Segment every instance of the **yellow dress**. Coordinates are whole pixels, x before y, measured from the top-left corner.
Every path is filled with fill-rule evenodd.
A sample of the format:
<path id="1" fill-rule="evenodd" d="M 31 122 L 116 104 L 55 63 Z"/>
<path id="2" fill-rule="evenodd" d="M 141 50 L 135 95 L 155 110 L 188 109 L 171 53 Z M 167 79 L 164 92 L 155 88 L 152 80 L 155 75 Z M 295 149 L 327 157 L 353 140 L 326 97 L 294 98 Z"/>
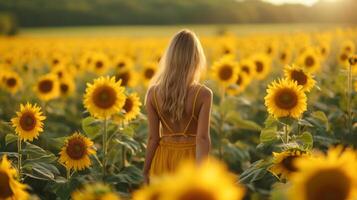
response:
<path id="1" fill-rule="evenodd" d="M 160 140 L 159 146 L 157 148 L 153 159 L 151 164 L 150 171 L 150 176 L 159 176 L 163 174 L 170 173 L 174 172 L 181 163 L 186 160 L 195 160 L 196 152 L 196 140 L 188 141 L 176 142 L 170 141 Z M 162 135 L 160 131 L 160 138 L 166 137 L 179 136 L 190 137 L 188 136 L 194 137 L 197 135 L 192 133 L 187 133 L 188 128 L 191 123 L 194 119 L 197 121 L 197 117 L 194 114 L 197 98 L 197 97 L 202 86 L 200 86 L 195 95 L 193 105 L 191 118 L 183 131 L 178 133 L 175 133 L 172 128 L 170 128 L 163 117 L 163 116 L 159 109 L 157 100 L 156 95 L 156 91 L 154 91 L 154 99 L 157 111 L 159 115 L 161 123 L 166 126 L 170 133 Z"/>

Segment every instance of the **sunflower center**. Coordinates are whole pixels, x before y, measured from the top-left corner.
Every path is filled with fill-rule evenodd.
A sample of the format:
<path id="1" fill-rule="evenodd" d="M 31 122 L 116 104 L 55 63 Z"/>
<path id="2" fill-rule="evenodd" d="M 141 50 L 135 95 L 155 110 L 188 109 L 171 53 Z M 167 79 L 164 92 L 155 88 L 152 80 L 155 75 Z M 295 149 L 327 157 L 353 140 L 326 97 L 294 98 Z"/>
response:
<path id="1" fill-rule="evenodd" d="M 269 55 L 271 54 L 273 50 L 272 47 L 268 47 L 267 52 Z"/>
<path id="2" fill-rule="evenodd" d="M 67 84 L 61 83 L 60 85 L 60 89 L 63 94 L 67 93 L 69 89 L 69 86 Z"/>
<path id="3" fill-rule="evenodd" d="M 25 114 L 24 112 L 20 118 L 19 122 L 22 129 L 26 131 L 30 131 L 34 129 L 36 125 L 36 119 L 33 113 L 29 112 L 26 112 Z"/>
<path id="4" fill-rule="evenodd" d="M 145 70 L 144 74 L 147 79 L 151 79 L 153 76 L 155 72 L 153 69 L 150 68 Z"/>
<path id="5" fill-rule="evenodd" d="M 101 61 L 97 61 L 95 65 L 97 69 L 99 69 L 103 67 L 103 62 Z"/>
<path id="6" fill-rule="evenodd" d="M 282 164 L 286 170 L 287 169 L 289 172 L 293 172 L 297 171 L 297 169 L 294 164 L 294 160 L 299 156 L 295 156 L 291 155 L 287 157 L 282 160 Z"/>
<path id="7" fill-rule="evenodd" d="M 321 51 L 321 52 L 324 56 L 326 53 L 326 48 L 322 48 Z"/>
<path id="8" fill-rule="evenodd" d="M 160 193 L 159 192 L 155 192 L 151 194 L 149 198 L 149 200 L 158 200 L 160 197 Z"/>
<path id="9" fill-rule="evenodd" d="M 315 61 L 313 57 L 311 56 L 307 56 L 309 57 L 306 57 L 305 61 L 305 65 L 308 67 L 312 67 L 315 63 Z"/>
<path id="10" fill-rule="evenodd" d="M 203 189 L 197 188 L 192 188 L 187 191 L 181 194 L 178 199 L 181 200 L 216 200 L 216 199 L 211 192 Z"/>
<path id="11" fill-rule="evenodd" d="M 244 65 L 242 68 L 242 71 L 247 72 L 245 73 L 250 74 L 250 70 L 248 66 Z"/>
<path id="12" fill-rule="evenodd" d="M 38 85 L 40 91 L 43 93 L 48 93 L 52 90 L 53 86 L 53 82 L 50 80 L 43 80 L 39 83 L 39 87 Z"/>
<path id="13" fill-rule="evenodd" d="M 62 78 L 63 76 L 63 72 L 60 71 L 58 72 L 57 73 L 58 78 Z"/>
<path id="14" fill-rule="evenodd" d="M 260 61 L 256 61 L 255 63 L 256 67 L 256 71 L 258 72 L 262 72 L 264 68 L 264 66 L 262 62 Z"/>
<path id="15" fill-rule="evenodd" d="M 85 142 L 81 139 L 77 138 L 74 138 L 68 141 L 68 145 L 66 149 L 66 151 L 68 155 L 71 159 L 78 160 L 82 158 L 86 153 L 86 146 Z"/>
<path id="16" fill-rule="evenodd" d="M 116 74 L 115 79 L 116 77 L 116 81 L 120 80 L 120 79 L 122 80 L 121 85 L 126 86 L 127 86 L 130 79 L 130 73 L 126 71 L 124 72 L 123 72 Z"/>
<path id="17" fill-rule="evenodd" d="M 125 62 L 120 62 L 117 64 L 117 68 L 121 68 L 125 67 Z"/>
<path id="18" fill-rule="evenodd" d="M 52 65 L 56 65 L 60 62 L 59 61 L 58 59 L 54 59 L 52 63 L 54 64 Z"/>
<path id="19" fill-rule="evenodd" d="M 93 97 L 93 101 L 96 106 L 103 109 L 107 109 L 112 107 L 115 103 L 117 98 L 116 96 L 116 92 L 113 88 L 106 86 L 101 86 L 94 91 Z"/>
<path id="20" fill-rule="evenodd" d="M 340 57 L 341 61 L 346 61 L 348 57 L 344 52 Z"/>
<path id="21" fill-rule="evenodd" d="M 280 57 L 282 61 L 283 60 L 284 61 L 285 60 L 287 56 L 286 53 L 282 53 Z"/>
<path id="22" fill-rule="evenodd" d="M 133 103 L 131 99 L 130 98 L 126 98 L 125 104 L 124 104 L 123 108 L 125 111 L 127 113 L 131 111 L 133 107 Z"/>
<path id="23" fill-rule="evenodd" d="M 14 87 L 16 85 L 17 81 L 15 78 L 10 78 L 6 80 L 6 85 L 11 88 L 12 87 Z"/>
<path id="24" fill-rule="evenodd" d="M 296 81 L 297 81 L 298 85 L 305 85 L 307 82 L 307 77 L 305 73 L 301 70 L 294 70 L 293 72 L 292 70 L 291 77 L 292 79 Z"/>
<path id="25" fill-rule="evenodd" d="M 285 88 L 286 89 L 282 89 L 279 91 L 278 92 L 274 99 L 276 104 L 279 108 L 288 110 L 293 108 L 297 105 L 298 101 L 298 99 L 297 94 L 293 91 L 289 89 Z"/>
<path id="26" fill-rule="evenodd" d="M 346 200 L 348 197 L 352 188 L 351 181 L 346 175 L 345 173 L 338 169 L 326 169 L 317 172 L 311 177 L 310 177 L 305 186 L 306 194 L 305 194 L 308 200 L 313 200 L 317 199 L 324 200 Z"/>
<path id="27" fill-rule="evenodd" d="M 230 50 L 226 48 L 225 50 L 224 48 L 223 54 L 230 54 L 232 52 Z"/>
<path id="28" fill-rule="evenodd" d="M 237 86 L 238 85 L 241 85 L 243 81 L 243 79 L 241 75 L 238 75 L 238 77 L 236 81 Z"/>
<path id="29" fill-rule="evenodd" d="M 0 171 L 0 199 L 6 199 L 12 197 L 14 193 L 13 192 L 11 188 L 9 183 L 10 179 L 10 178 L 6 172 Z"/>
<path id="30" fill-rule="evenodd" d="M 347 52 L 351 52 L 351 50 L 352 50 L 350 46 L 346 46 L 348 47 L 345 47 L 345 51 Z"/>
<path id="31" fill-rule="evenodd" d="M 233 70 L 231 66 L 226 65 L 222 67 L 219 72 L 219 76 L 221 80 L 225 81 L 229 80 L 232 76 L 233 74 Z"/>

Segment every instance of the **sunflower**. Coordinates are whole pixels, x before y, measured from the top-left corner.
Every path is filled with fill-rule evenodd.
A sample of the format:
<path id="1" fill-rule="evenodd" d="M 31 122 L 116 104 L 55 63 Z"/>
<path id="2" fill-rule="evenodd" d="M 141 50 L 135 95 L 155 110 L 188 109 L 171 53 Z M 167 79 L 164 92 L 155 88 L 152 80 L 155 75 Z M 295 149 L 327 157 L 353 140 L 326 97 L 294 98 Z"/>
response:
<path id="1" fill-rule="evenodd" d="M 273 164 L 269 169 L 270 172 L 274 174 L 274 175 L 283 179 L 287 179 L 291 173 L 298 171 L 295 165 L 294 161 L 295 163 L 296 158 L 299 158 L 303 156 L 307 156 L 310 155 L 306 151 L 298 149 L 291 149 L 278 153 L 273 152 Z"/>
<path id="2" fill-rule="evenodd" d="M 341 47 L 341 51 L 351 54 L 353 54 L 355 51 L 355 45 L 353 41 L 351 40 L 347 40 L 343 42 L 342 41 Z"/>
<path id="3" fill-rule="evenodd" d="M 330 51 L 330 47 L 329 43 L 325 42 L 321 42 L 323 43 L 320 43 L 319 48 L 320 55 L 324 58 L 325 58 L 329 55 Z"/>
<path id="4" fill-rule="evenodd" d="M 48 101 L 50 100 L 58 97 L 60 93 L 59 90 L 59 83 L 57 78 L 56 75 L 52 74 L 48 74 L 41 77 L 40 78 L 37 82 L 37 83 L 34 89 L 40 99 L 44 101 Z"/>
<path id="5" fill-rule="evenodd" d="M 114 119 L 115 121 L 120 122 L 127 123 L 136 118 L 140 113 L 140 106 L 142 105 L 140 101 L 139 97 L 137 93 L 130 93 L 125 100 L 125 103 L 123 107 L 124 113 L 122 116 L 115 116 Z"/>
<path id="6" fill-rule="evenodd" d="M 74 133 L 73 135 L 68 138 L 67 139 L 59 154 L 60 154 L 59 162 L 64 165 L 67 169 L 82 170 L 89 167 L 91 164 L 90 158 L 89 156 L 96 153 L 93 147 L 93 142 L 89 139 L 85 137 L 78 133 Z"/>
<path id="7" fill-rule="evenodd" d="M 120 86 L 122 81 L 115 81 L 115 77 L 100 77 L 95 79 L 93 84 L 87 84 L 86 92 L 84 96 L 84 106 L 90 113 L 93 116 L 100 119 L 104 119 L 109 117 L 116 113 L 117 113 L 121 110 L 125 103 L 125 93 L 124 95 L 125 88 Z"/>
<path id="8" fill-rule="evenodd" d="M 41 112 L 41 108 L 36 105 L 37 104 L 33 105 L 29 103 L 25 105 L 21 104 L 20 107 L 20 111 L 16 113 L 18 115 L 17 116 L 11 119 L 12 125 L 15 129 L 15 131 L 19 136 L 22 140 L 27 141 L 33 141 L 34 137 L 36 139 L 43 130 L 43 120 L 47 119 L 46 118 Z"/>
<path id="9" fill-rule="evenodd" d="M 75 83 L 72 77 L 67 77 L 62 79 L 61 79 L 59 83 L 60 92 L 61 96 L 66 97 L 70 95 L 74 92 L 75 88 Z"/>
<path id="10" fill-rule="evenodd" d="M 253 78 L 254 77 L 256 72 L 255 69 L 255 64 L 253 60 L 246 58 L 248 59 L 243 59 L 239 62 L 240 70 L 241 72 L 245 73 L 251 78 Z"/>
<path id="11" fill-rule="evenodd" d="M 48 59 L 48 63 L 51 68 L 56 68 L 60 66 L 63 66 L 69 63 L 69 61 L 68 57 L 65 53 L 58 51 L 54 51 L 56 52 L 51 53 Z"/>
<path id="12" fill-rule="evenodd" d="M 137 81 L 138 76 L 136 72 L 133 70 L 127 68 L 123 68 L 123 69 L 117 71 L 115 75 L 115 77 L 116 81 L 117 81 L 121 80 L 121 84 L 122 86 L 135 87 L 137 84 L 138 79 Z"/>
<path id="13" fill-rule="evenodd" d="M 142 69 L 141 72 L 144 83 L 147 86 L 150 82 L 151 80 L 154 76 L 157 71 L 157 63 L 153 62 L 148 62 L 144 64 Z"/>
<path id="14" fill-rule="evenodd" d="M 294 200 L 352 200 L 357 198 L 357 156 L 356 152 L 348 148 L 344 150 L 342 147 L 337 147 L 333 148 L 330 148 L 326 155 L 320 154 L 310 158 L 303 158 L 296 160 L 295 165 L 298 170 L 292 174 L 290 179 L 292 184 L 289 190 L 289 196 Z"/>
<path id="15" fill-rule="evenodd" d="M 92 51 L 84 51 L 86 52 L 82 52 L 80 56 L 79 55 L 78 63 L 77 63 L 79 67 L 80 72 L 81 71 L 84 70 L 82 71 L 87 71 L 91 69 L 92 63 L 93 59 L 92 58 L 94 54 Z"/>
<path id="16" fill-rule="evenodd" d="M 353 55 L 349 57 L 349 64 L 354 67 L 356 67 L 357 65 L 357 55 Z"/>
<path id="17" fill-rule="evenodd" d="M 255 72 L 256 76 L 255 77 L 259 80 L 261 80 L 265 78 L 269 73 L 271 69 L 271 61 L 269 57 L 265 54 L 256 54 L 251 57 L 251 58 L 253 62 L 255 65 Z"/>
<path id="18" fill-rule="evenodd" d="M 286 79 L 276 81 L 272 82 L 268 87 L 267 91 L 267 95 L 265 97 L 265 104 L 267 108 L 269 114 L 270 114 L 277 118 L 284 117 L 288 117 L 299 118 L 307 108 L 307 98 L 305 94 L 302 90 L 302 86 L 297 85 L 296 81 L 290 81 Z"/>
<path id="19" fill-rule="evenodd" d="M 284 74 L 285 78 L 292 81 L 296 81 L 298 85 L 302 86 L 302 90 L 305 91 L 309 92 L 314 86 L 316 82 L 313 78 L 311 74 L 307 72 L 302 68 L 299 67 L 295 65 L 290 65 L 292 66 L 287 65 L 284 70 Z"/>
<path id="20" fill-rule="evenodd" d="M 183 200 L 181 199 L 190 200 L 231 200 L 233 199 L 238 200 L 243 198 L 244 192 L 243 187 L 236 183 L 236 177 L 229 173 L 227 169 L 221 164 L 216 161 L 210 160 L 203 163 L 198 167 L 193 163 L 188 162 L 182 165 L 175 175 L 169 179 L 167 177 L 167 183 L 161 183 L 164 191 L 163 198 L 161 199 L 170 200 Z"/>
<path id="21" fill-rule="evenodd" d="M 69 74 L 68 70 L 69 71 L 66 66 L 62 65 L 60 66 L 59 66 L 51 70 L 51 73 L 55 74 L 57 76 L 58 80 L 60 80 L 64 78 L 66 78 L 71 75 Z"/>
<path id="22" fill-rule="evenodd" d="M 319 54 L 316 50 L 315 48 L 308 48 L 305 50 L 298 56 L 297 61 L 298 65 L 301 66 L 307 71 L 311 73 L 315 73 L 316 72 L 320 69 L 321 65 L 321 58 Z"/>
<path id="23" fill-rule="evenodd" d="M 220 84 L 225 87 L 230 86 L 228 85 L 234 84 L 237 79 L 237 75 L 239 71 L 239 64 L 235 61 L 232 59 L 228 57 L 223 57 L 214 63 L 211 69 L 211 73 L 213 78 L 214 79 Z"/>
<path id="24" fill-rule="evenodd" d="M 227 89 L 227 93 L 231 95 L 237 95 L 244 91 L 248 85 L 251 79 L 250 78 L 246 73 L 241 71 L 241 72 L 237 74 L 237 78 L 235 83 L 234 85 L 230 85 Z"/>
<path id="25" fill-rule="evenodd" d="M 27 186 L 21 183 L 16 180 L 17 176 L 17 171 L 13 168 L 12 168 L 11 164 L 7 158 L 5 154 L 2 158 L 0 165 L 0 199 L 5 200 L 15 200 L 13 199 L 20 200 L 27 200 L 29 196 L 29 195 L 26 191 Z"/>
<path id="26" fill-rule="evenodd" d="M 72 195 L 72 199 L 75 200 L 120 200 L 120 197 L 114 191 L 113 193 L 112 189 L 108 186 L 100 183 L 97 183 L 93 184 L 87 184 L 81 189 L 79 189 L 73 192 Z"/>
<path id="27" fill-rule="evenodd" d="M 133 65 L 134 67 L 134 63 L 133 61 L 130 57 L 126 56 L 124 56 L 120 55 L 120 56 L 115 57 L 113 63 L 113 67 L 114 65 L 115 69 L 119 71 L 123 69 L 132 69 Z"/>
<path id="28" fill-rule="evenodd" d="M 100 75 L 101 75 L 107 72 L 111 64 L 109 59 L 107 55 L 106 54 L 97 52 L 93 56 L 92 54 L 91 61 L 91 69 L 95 74 Z"/>
<path id="29" fill-rule="evenodd" d="M 284 65 L 290 62 L 292 57 L 291 49 L 287 48 L 285 49 L 278 54 L 279 57 L 278 58 L 280 63 L 284 64 Z"/>
<path id="30" fill-rule="evenodd" d="M 2 83 L 1 84 L 6 90 L 13 94 L 16 94 L 22 86 L 22 80 L 21 78 L 16 72 L 12 71 L 3 71 L 5 72 L 1 75 L 0 79 Z"/>
<path id="31" fill-rule="evenodd" d="M 340 66 L 343 67 L 347 68 L 349 65 L 349 58 L 352 54 L 349 52 L 345 51 L 341 51 L 337 54 L 338 58 L 338 61 Z"/>
<path id="32" fill-rule="evenodd" d="M 163 189 L 162 185 L 167 181 L 163 179 L 167 178 L 166 177 L 162 177 L 159 179 L 157 178 L 155 182 L 151 182 L 150 185 L 146 186 L 143 187 L 133 193 L 133 200 L 164 200 L 163 197 L 165 192 L 167 192 L 167 191 Z"/>

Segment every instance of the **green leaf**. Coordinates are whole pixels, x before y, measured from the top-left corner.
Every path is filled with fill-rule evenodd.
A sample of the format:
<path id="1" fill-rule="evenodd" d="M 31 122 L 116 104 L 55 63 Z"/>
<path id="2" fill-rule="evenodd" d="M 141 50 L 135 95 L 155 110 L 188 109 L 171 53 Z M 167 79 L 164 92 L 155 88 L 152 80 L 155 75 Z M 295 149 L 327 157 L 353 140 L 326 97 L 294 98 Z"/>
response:
<path id="1" fill-rule="evenodd" d="M 7 134 L 5 138 L 5 144 L 7 145 L 17 141 L 18 137 L 17 135 L 13 134 Z"/>
<path id="2" fill-rule="evenodd" d="M 60 173 L 59 171 L 54 165 L 46 163 L 40 162 L 29 162 L 23 165 L 24 172 L 25 170 L 26 175 L 30 176 L 30 177 L 42 180 L 53 180 L 55 179 L 55 175 L 59 175 Z"/>
<path id="3" fill-rule="evenodd" d="M 260 126 L 256 123 L 253 121 L 242 119 L 240 115 L 236 112 L 235 111 L 231 111 L 227 113 L 226 119 L 229 123 L 233 124 L 236 128 L 241 129 L 256 131 L 260 131 L 261 130 L 261 126 Z"/>
<path id="4" fill-rule="evenodd" d="M 312 149 L 313 145 L 313 137 L 310 132 L 303 132 L 302 134 L 298 136 L 298 140 L 302 142 L 305 148 L 310 149 Z"/>
<path id="5" fill-rule="evenodd" d="M 40 157 L 48 154 L 50 152 L 48 152 L 40 147 L 36 145 L 32 144 L 28 142 L 26 142 L 26 145 L 24 149 L 22 149 L 22 154 L 25 155 L 29 156 L 30 157 Z"/>
<path id="6" fill-rule="evenodd" d="M 320 111 L 316 111 L 312 113 L 311 116 L 316 119 L 320 121 L 322 123 L 323 123 L 327 131 L 331 130 L 330 129 L 330 127 L 328 119 L 324 112 Z"/>
<path id="7" fill-rule="evenodd" d="M 266 128 L 274 127 L 278 126 L 279 123 L 277 119 L 270 115 L 269 116 L 265 121 L 264 124 Z"/>
<path id="8" fill-rule="evenodd" d="M 262 129 L 261 131 L 260 138 L 260 142 L 263 143 L 267 143 L 275 141 L 279 139 L 278 134 L 277 126 L 272 126 L 274 127 L 266 128 Z"/>
<path id="9" fill-rule="evenodd" d="M 242 173 L 239 178 L 240 178 L 240 182 L 244 184 L 252 183 L 263 178 L 267 172 L 268 174 L 267 168 L 272 164 L 268 162 L 263 160 L 259 160 L 255 162 L 252 165 Z"/>
<path id="10" fill-rule="evenodd" d="M 82 120 L 82 128 L 87 136 L 91 139 L 95 139 L 96 137 L 100 135 L 100 129 L 101 129 L 99 121 L 92 117 L 88 117 Z"/>

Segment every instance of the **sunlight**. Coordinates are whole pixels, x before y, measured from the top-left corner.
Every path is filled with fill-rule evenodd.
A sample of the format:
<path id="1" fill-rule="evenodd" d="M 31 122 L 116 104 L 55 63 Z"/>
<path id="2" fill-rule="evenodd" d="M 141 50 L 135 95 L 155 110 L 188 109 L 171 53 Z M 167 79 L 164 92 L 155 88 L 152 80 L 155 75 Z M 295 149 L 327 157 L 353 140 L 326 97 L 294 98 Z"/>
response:
<path id="1" fill-rule="evenodd" d="M 269 2 L 274 4 L 278 4 L 278 5 L 287 3 L 291 4 L 293 3 L 298 4 L 302 4 L 310 6 L 316 3 L 317 2 L 319 1 L 317 0 L 265 0 L 263 1 Z M 330 1 L 332 0 L 328 0 Z M 335 1 L 337 0 L 333 0 Z"/>

